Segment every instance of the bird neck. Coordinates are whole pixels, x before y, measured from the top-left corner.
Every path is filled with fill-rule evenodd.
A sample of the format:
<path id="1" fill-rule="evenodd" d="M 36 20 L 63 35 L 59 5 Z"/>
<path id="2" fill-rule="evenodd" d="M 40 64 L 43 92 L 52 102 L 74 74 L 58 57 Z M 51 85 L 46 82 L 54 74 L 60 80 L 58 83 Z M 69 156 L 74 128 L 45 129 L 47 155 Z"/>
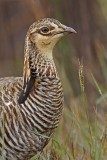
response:
<path id="1" fill-rule="evenodd" d="M 51 60 L 49 61 L 53 61 L 53 47 L 49 45 L 45 44 L 42 44 L 42 45 L 36 42 L 35 45 L 35 50 L 39 53 L 46 59 Z"/>
<path id="2" fill-rule="evenodd" d="M 48 72 L 49 76 L 54 75 L 52 74 L 56 75 L 57 73 L 55 64 L 53 59 L 52 50 L 51 48 L 45 49 L 47 48 L 41 48 L 41 49 L 35 44 L 30 41 L 29 36 L 27 36 L 25 42 L 25 50 L 24 48 L 25 52 L 24 65 L 24 76 L 30 77 L 33 73 L 34 71 L 38 74 L 42 74 L 40 75 L 46 74 L 46 76 Z"/>
<path id="3" fill-rule="evenodd" d="M 42 54 L 40 50 L 38 50 L 37 46 L 33 44 L 30 40 L 28 36 L 27 37 L 25 41 L 25 56 L 24 61 L 23 78 L 23 88 L 18 100 L 19 104 L 25 103 L 24 102 L 27 98 L 32 90 L 36 88 L 36 84 L 38 80 L 41 84 L 42 81 L 46 79 L 47 81 L 51 82 L 55 79 L 59 79 L 53 59 L 49 59 L 46 55 L 45 57 L 43 52 Z"/>

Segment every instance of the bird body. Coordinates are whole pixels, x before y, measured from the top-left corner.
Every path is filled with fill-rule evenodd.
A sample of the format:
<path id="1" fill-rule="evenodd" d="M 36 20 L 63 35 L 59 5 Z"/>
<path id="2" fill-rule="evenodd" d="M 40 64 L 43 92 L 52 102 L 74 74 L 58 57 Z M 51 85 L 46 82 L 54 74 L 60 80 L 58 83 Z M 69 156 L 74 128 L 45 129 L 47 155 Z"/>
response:
<path id="1" fill-rule="evenodd" d="M 0 160 L 4 156 L 6 160 L 25 160 L 29 159 L 40 151 L 42 151 L 45 146 L 49 141 L 52 134 L 58 126 L 60 118 L 62 114 L 63 104 L 63 91 L 62 87 L 56 68 L 53 58 L 52 53 L 53 48 L 56 43 L 60 37 L 62 37 L 64 32 L 76 32 L 72 28 L 66 27 L 56 20 L 47 18 L 34 23 L 29 29 L 26 37 L 25 44 L 25 55 L 24 62 L 23 77 L 14 77 L 0 78 Z"/>

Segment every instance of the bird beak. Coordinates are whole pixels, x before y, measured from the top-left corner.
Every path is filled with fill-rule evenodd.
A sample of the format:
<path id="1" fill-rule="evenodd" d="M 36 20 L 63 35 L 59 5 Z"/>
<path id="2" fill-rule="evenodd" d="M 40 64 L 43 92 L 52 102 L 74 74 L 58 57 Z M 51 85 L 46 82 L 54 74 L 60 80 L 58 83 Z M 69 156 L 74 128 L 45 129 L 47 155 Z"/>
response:
<path id="1" fill-rule="evenodd" d="M 62 29 L 58 30 L 58 32 L 57 32 L 53 35 L 60 34 L 63 36 L 71 33 L 77 33 L 73 28 L 65 26 L 66 25 L 62 25 L 60 28 Z"/>
<path id="2" fill-rule="evenodd" d="M 74 29 L 70 27 L 66 27 L 64 30 L 64 32 L 73 33 L 77 33 Z"/>

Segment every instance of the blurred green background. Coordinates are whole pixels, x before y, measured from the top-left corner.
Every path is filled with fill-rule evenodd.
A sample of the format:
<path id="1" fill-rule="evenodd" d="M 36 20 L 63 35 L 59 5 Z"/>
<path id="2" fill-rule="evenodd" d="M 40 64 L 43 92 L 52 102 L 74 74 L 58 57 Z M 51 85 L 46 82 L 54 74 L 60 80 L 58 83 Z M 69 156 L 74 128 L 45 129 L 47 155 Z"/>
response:
<path id="1" fill-rule="evenodd" d="M 70 35 L 64 38 L 59 42 L 54 51 L 54 57 L 60 76 L 63 85 L 65 98 L 65 106 L 69 111 L 78 109 L 80 111 L 82 106 L 81 95 L 81 91 L 79 75 L 79 71 L 81 67 L 79 65 L 79 60 L 83 66 L 83 76 L 84 80 L 83 84 L 85 89 L 85 94 L 87 98 L 87 102 L 89 118 L 91 122 L 95 114 L 95 107 L 104 119 L 99 119 L 103 124 L 106 120 L 107 110 L 106 104 L 107 98 L 107 1 L 105 0 L 0 0 L 0 77 L 9 76 L 22 76 L 24 48 L 24 42 L 26 33 L 30 25 L 35 21 L 42 18 L 47 17 L 52 17 L 73 28 L 77 31 L 77 35 Z M 63 125 L 69 133 L 66 122 L 66 120 L 68 124 L 70 122 L 63 118 Z M 86 114 L 81 111 L 81 115 Z"/>

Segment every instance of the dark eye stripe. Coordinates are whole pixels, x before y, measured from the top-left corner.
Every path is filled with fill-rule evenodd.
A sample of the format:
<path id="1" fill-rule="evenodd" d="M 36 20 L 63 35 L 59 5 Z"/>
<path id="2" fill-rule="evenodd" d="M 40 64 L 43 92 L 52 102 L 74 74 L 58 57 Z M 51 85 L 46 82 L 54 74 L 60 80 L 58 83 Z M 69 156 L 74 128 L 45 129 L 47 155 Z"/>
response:
<path id="1" fill-rule="evenodd" d="M 31 34 L 38 33 L 44 36 L 50 36 L 54 33 L 50 32 L 56 28 L 52 26 L 47 26 L 49 27 L 45 26 L 50 30 L 49 34 L 48 32 L 46 33 L 41 32 L 41 29 L 45 27 L 44 25 L 44 27 L 40 28 L 37 28 L 36 31 Z"/>
<path id="2" fill-rule="evenodd" d="M 54 30 L 55 28 L 56 27 L 50 26 L 50 30 Z"/>

